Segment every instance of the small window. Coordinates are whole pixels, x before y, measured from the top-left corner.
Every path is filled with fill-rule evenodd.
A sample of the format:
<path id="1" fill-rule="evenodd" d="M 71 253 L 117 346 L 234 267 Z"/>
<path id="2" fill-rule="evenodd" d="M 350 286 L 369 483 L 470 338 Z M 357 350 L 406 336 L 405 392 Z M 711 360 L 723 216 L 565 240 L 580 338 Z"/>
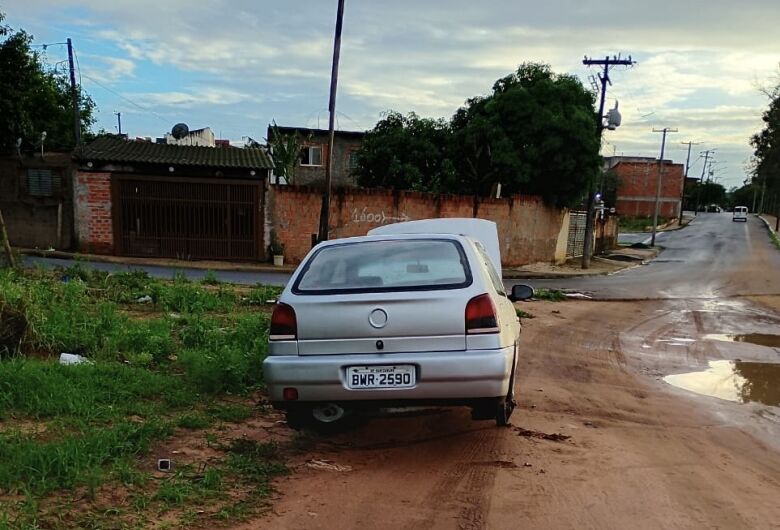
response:
<path id="1" fill-rule="evenodd" d="M 301 165 L 306 166 L 322 166 L 322 146 L 306 146 L 302 149 L 301 160 Z"/>
<path id="2" fill-rule="evenodd" d="M 60 174 L 49 169 L 28 169 L 27 174 L 27 193 L 32 196 L 41 197 L 51 197 L 60 193 Z"/>
<path id="3" fill-rule="evenodd" d="M 348 169 L 353 170 L 357 168 L 358 166 L 357 151 L 350 151 L 348 155 L 347 161 L 347 165 Z"/>

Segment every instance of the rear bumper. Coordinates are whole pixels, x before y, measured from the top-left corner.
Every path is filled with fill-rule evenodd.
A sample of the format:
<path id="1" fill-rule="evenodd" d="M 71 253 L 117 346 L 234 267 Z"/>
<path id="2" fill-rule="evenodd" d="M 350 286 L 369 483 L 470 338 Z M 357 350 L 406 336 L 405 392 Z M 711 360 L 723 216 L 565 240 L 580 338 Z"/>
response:
<path id="1" fill-rule="evenodd" d="M 290 403 L 332 401 L 390 401 L 400 403 L 408 401 L 457 400 L 467 401 L 473 399 L 503 396 L 507 394 L 514 355 L 514 346 L 501 349 L 422 353 L 301 356 L 268 356 L 263 364 L 264 376 L 272 401 L 283 406 L 283 389 L 289 387 L 297 388 L 299 400 Z M 350 390 L 346 383 L 346 368 L 352 366 L 379 365 L 401 365 L 415 365 L 416 383 L 412 388 Z"/>

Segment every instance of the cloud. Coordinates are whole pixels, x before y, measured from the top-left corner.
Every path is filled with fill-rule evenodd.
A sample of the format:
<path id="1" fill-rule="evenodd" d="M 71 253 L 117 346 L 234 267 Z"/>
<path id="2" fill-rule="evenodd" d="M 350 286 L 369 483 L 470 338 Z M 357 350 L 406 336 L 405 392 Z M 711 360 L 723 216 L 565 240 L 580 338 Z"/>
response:
<path id="1" fill-rule="evenodd" d="M 722 146 L 735 169 L 751 154 L 747 138 L 762 125 L 758 118 L 767 101 L 756 90 L 778 69 L 777 22 L 780 18 L 780 4 L 775 0 L 756 0 L 740 3 L 729 0 L 590 1 L 558 0 L 542 3 L 525 0 L 497 0 L 488 3 L 469 0 L 364 0 L 346 4 L 338 109 L 351 117 L 350 128 L 371 128 L 383 110 L 415 111 L 423 116 L 448 117 L 469 97 L 487 93 L 496 79 L 512 71 L 523 61 L 549 62 L 555 70 L 577 74 L 589 87 L 588 75 L 597 73 L 581 65 L 583 55 L 631 54 L 638 62 L 634 69 L 612 71 L 608 105 L 619 99 L 625 125 L 605 137 L 610 144 L 654 156 L 660 140 L 650 130 L 654 126 L 679 127 L 679 136 Z M 82 68 L 105 83 L 133 79 L 136 84 L 124 93 L 160 110 L 185 109 L 199 119 L 223 122 L 229 134 L 239 137 L 273 119 L 286 124 L 311 123 L 327 104 L 335 3 L 320 1 L 221 0 L 194 4 L 189 0 L 60 0 L 55 8 L 50 0 L 5 0 L 10 22 L 18 11 L 45 29 L 48 20 L 81 20 L 74 28 L 84 37 L 76 42 L 118 50 L 113 58 L 102 50 L 86 61 L 82 52 Z M 734 170 L 732 179 L 740 178 L 741 169 Z"/>

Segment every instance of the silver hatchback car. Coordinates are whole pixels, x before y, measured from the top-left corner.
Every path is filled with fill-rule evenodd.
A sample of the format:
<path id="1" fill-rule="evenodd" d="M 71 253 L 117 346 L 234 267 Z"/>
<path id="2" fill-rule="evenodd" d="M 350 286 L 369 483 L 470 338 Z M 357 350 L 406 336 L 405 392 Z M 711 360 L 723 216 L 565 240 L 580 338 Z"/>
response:
<path id="1" fill-rule="evenodd" d="M 521 327 L 512 301 L 531 298 L 533 289 L 519 284 L 507 296 L 500 274 L 500 258 L 495 223 L 480 219 L 418 221 L 387 226 L 379 234 L 323 242 L 314 248 L 295 271 L 274 308 L 271 325 L 269 354 L 263 365 L 271 401 L 276 408 L 286 411 L 289 426 L 296 428 L 333 424 L 360 409 L 396 406 L 459 405 L 471 406 L 474 419 L 495 419 L 498 425 L 506 425 L 515 405 L 513 389 L 518 356 L 518 343 Z"/>

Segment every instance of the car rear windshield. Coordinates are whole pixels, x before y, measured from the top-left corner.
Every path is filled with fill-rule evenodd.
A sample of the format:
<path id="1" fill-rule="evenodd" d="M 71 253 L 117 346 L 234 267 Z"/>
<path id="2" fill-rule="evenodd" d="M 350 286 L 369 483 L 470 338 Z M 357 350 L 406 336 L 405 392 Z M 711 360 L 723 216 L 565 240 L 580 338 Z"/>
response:
<path id="1" fill-rule="evenodd" d="M 336 245 L 325 247 L 312 256 L 293 286 L 293 292 L 297 294 L 328 294 L 358 292 L 376 292 L 453 289 L 465 287 L 471 284 L 472 280 L 470 269 L 462 247 L 456 240 L 414 239 L 405 240 L 369 241 Z"/>

